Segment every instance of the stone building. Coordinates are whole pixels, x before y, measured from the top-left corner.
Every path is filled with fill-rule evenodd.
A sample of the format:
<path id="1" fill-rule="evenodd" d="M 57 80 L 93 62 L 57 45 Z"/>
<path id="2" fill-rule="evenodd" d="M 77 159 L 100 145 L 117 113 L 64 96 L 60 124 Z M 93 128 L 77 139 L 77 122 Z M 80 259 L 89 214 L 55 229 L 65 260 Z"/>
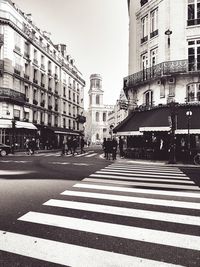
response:
<path id="1" fill-rule="evenodd" d="M 68 54 L 66 45 L 62 44 L 56 45 L 51 41 L 49 33 L 41 30 L 33 23 L 31 15 L 23 13 L 11 0 L 1 0 L 0 5 L 0 142 L 11 144 L 16 143 L 23 149 L 24 139 L 28 137 L 35 137 L 43 148 L 46 144 L 52 147 L 59 147 L 62 143 L 64 138 L 69 135 L 79 135 L 83 130 L 83 124 L 85 120 L 83 114 L 84 92 L 85 82 L 82 77 L 81 73 L 78 69 L 73 58 Z"/>
<path id="2" fill-rule="evenodd" d="M 87 115 L 86 132 L 86 138 L 90 140 L 91 140 L 92 143 L 100 143 L 104 140 L 102 139 L 105 138 L 110 137 L 110 131 L 108 121 L 108 113 L 113 110 L 113 105 L 107 105 L 103 104 L 103 96 L 104 92 L 102 88 L 102 79 L 100 75 L 98 74 L 92 74 L 90 77 L 90 88 L 88 92 L 89 96 L 89 106 Z"/>
<path id="3" fill-rule="evenodd" d="M 130 146 L 148 147 L 157 137 L 158 142 L 164 142 L 167 151 L 170 138 L 169 137 L 174 134 L 174 138 L 171 138 L 171 148 L 175 146 L 177 155 L 181 146 L 189 150 L 191 146 L 194 150 L 199 149 L 200 139 L 200 125 L 198 117 L 200 116 L 200 81 L 199 77 L 200 69 L 200 24 L 199 1 L 195 0 L 183 0 L 179 1 L 163 0 L 128 0 L 128 6 L 130 22 L 129 25 L 129 75 L 124 78 L 124 91 L 129 101 L 129 110 L 131 114 L 120 126 L 115 129 L 119 135 L 124 135 L 129 136 Z"/>

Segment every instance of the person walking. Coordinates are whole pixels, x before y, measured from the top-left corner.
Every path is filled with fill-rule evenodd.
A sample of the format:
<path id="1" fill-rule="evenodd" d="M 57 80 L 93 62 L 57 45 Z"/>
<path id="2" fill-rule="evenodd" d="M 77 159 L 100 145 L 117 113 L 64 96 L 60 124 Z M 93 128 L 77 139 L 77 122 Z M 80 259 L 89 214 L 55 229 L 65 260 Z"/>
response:
<path id="1" fill-rule="evenodd" d="M 124 150 L 123 149 L 124 143 L 123 139 L 120 135 L 119 140 L 119 147 L 120 157 L 123 158 L 124 158 Z"/>
<path id="2" fill-rule="evenodd" d="M 103 141 L 102 148 L 104 152 L 104 158 L 106 158 L 106 138 L 104 138 Z"/>
<path id="3" fill-rule="evenodd" d="M 84 147 L 85 143 L 84 138 L 82 136 L 80 142 L 81 154 L 84 153 L 85 153 Z"/>
<path id="4" fill-rule="evenodd" d="M 75 153 L 77 153 L 76 150 L 78 146 L 77 139 L 74 137 L 72 141 L 72 154 L 74 157 Z"/>
<path id="5" fill-rule="evenodd" d="M 71 154 L 73 154 L 72 149 L 72 141 L 71 137 L 68 137 L 67 142 L 67 155 L 70 151 Z"/>
<path id="6" fill-rule="evenodd" d="M 116 160 L 117 147 L 118 145 L 116 138 L 114 137 L 112 141 L 112 159 L 115 160 Z"/>

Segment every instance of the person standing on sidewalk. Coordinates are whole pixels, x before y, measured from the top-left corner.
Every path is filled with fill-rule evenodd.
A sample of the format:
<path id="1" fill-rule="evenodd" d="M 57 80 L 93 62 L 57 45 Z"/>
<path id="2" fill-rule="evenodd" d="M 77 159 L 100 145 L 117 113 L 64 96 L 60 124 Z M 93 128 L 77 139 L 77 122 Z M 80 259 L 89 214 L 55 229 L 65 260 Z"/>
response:
<path id="1" fill-rule="evenodd" d="M 84 147 L 85 143 L 84 138 L 82 136 L 80 142 L 81 154 L 84 153 L 85 153 Z"/>
<path id="2" fill-rule="evenodd" d="M 118 145 L 116 138 L 114 137 L 112 141 L 112 159 L 115 160 L 116 160 L 117 147 Z"/>
<path id="3" fill-rule="evenodd" d="M 123 139 L 120 135 L 119 140 L 119 145 L 120 157 L 123 158 L 124 157 L 124 153 L 123 149 L 124 143 Z"/>

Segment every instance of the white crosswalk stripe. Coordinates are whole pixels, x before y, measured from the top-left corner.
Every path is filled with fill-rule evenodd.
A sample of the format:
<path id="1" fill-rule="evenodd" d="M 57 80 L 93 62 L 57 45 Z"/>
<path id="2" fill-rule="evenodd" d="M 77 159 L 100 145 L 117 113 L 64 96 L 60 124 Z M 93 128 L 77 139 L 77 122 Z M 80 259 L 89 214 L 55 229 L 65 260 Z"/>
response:
<path id="1" fill-rule="evenodd" d="M 54 240 L 47 235 L 45 239 L 31 233 L 31 236 L 17 233 L 0 231 L 0 250 L 45 261 L 70 266 L 99 267 L 106 266 L 125 267 L 142 266 L 146 267 L 173 266 L 191 266 L 194 261 L 200 266 L 200 260 L 195 257 L 200 252 L 200 238 L 198 234 L 200 225 L 200 194 L 199 187 L 186 175 L 177 168 L 157 167 L 148 167 L 136 164 L 114 164 L 97 171 L 73 186 L 71 190 L 66 190 L 57 198 L 51 199 L 42 204 L 42 211 L 31 211 L 18 218 L 18 223 L 38 225 L 40 227 L 52 227 L 56 232 L 56 236 L 62 236 L 62 232 L 66 231 L 64 237 L 68 237 L 68 232 L 73 231 L 70 241 Z M 83 234 L 87 234 L 86 240 L 81 245 L 73 244 L 73 237 L 80 239 Z M 126 253 L 122 253 L 119 246 L 114 246 L 116 242 L 123 245 L 125 241 L 130 244 Z M 101 237 L 104 245 L 98 247 Z M 109 249 L 105 247 L 107 243 L 114 247 Z M 173 257 L 171 251 L 176 251 L 177 257 Z M 184 257 L 188 252 L 188 256 L 185 263 Z M 143 256 L 148 250 L 153 251 Z M 86 154 L 87 157 L 91 156 L 93 154 Z M 92 242 L 96 238 L 96 243 Z M 139 253 L 140 249 L 143 253 Z"/>

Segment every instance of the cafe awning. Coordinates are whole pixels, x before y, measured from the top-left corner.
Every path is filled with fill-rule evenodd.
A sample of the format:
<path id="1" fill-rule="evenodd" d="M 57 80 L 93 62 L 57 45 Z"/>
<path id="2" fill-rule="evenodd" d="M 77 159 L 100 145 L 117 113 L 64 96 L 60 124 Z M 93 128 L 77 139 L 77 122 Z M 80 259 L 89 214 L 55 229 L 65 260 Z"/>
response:
<path id="1" fill-rule="evenodd" d="M 136 111 L 131 114 L 123 121 L 116 127 L 114 128 L 114 132 L 118 135 L 139 135 L 138 133 L 150 132 L 169 131 L 171 127 L 170 124 L 170 118 L 171 112 L 170 107 L 166 106 L 164 107 L 160 107 L 149 110 L 143 111 Z M 200 106 L 198 105 L 188 106 L 190 105 L 185 105 L 181 106 L 179 105 L 176 110 L 176 134 L 188 134 L 188 119 L 186 113 L 189 109 L 192 111 L 192 115 L 190 119 L 190 134 L 200 134 Z"/>
<path id="2" fill-rule="evenodd" d="M 37 130 L 37 128 L 34 124 L 27 122 L 19 121 L 15 121 L 16 123 L 15 127 L 19 129 L 21 128 L 33 130 Z M 12 128 L 12 120 L 6 119 L 0 119 L 0 128 L 4 128 L 4 129 L 8 128 Z"/>

